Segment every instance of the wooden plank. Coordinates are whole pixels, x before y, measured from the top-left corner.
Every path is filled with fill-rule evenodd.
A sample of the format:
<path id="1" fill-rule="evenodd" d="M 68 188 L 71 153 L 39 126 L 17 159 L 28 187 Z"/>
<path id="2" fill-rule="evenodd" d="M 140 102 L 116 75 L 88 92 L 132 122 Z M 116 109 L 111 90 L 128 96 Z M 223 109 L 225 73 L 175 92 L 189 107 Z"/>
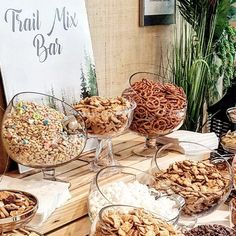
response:
<path id="1" fill-rule="evenodd" d="M 84 217 L 69 224 L 64 227 L 61 228 L 53 232 L 49 233 L 48 233 L 44 236 L 59 236 L 57 235 L 66 236 L 86 236 L 88 235 L 90 231 L 91 225 L 89 218 L 85 216 L 86 217 Z"/>

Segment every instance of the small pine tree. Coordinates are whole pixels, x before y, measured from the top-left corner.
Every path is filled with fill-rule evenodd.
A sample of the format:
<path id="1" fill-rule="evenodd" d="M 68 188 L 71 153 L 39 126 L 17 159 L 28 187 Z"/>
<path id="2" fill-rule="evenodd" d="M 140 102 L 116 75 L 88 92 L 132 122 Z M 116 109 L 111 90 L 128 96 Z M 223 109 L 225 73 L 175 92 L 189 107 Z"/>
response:
<path id="1" fill-rule="evenodd" d="M 81 75 L 80 79 L 81 83 L 81 98 L 83 99 L 90 96 L 90 94 L 88 90 L 87 89 L 87 85 L 86 80 L 83 69 L 82 64 L 81 66 Z"/>
<path id="2" fill-rule="evenodd" d="M 95 65 L 93 64 L 89 55 L 85 54 L 86 66 L 88 86 L 89 88 L 89 92 L 90 96 L 94 96 L 98 95 L 98 91 L 96 75 Z"/>

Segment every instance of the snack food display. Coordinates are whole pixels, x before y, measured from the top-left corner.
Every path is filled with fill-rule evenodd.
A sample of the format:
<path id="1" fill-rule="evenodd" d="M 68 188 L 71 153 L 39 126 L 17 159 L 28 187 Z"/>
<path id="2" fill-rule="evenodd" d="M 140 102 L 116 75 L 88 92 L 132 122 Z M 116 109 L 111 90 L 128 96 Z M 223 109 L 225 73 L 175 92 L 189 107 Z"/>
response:
<path id="1" fill-rule="evenodd" d="M 165 218 L 168 222 L 171 221 L 175 222 L 179 216 L 180 210 L 180 205 L 174 197 L 168 196 L 164 196 L 157 198 L 157 197 L 147 185 L 139 183 L 138 181 L 127 183 L 120 181 L 113 183 L 109 184 L 106 186 L 102 187 L 101 192 L 99 190 L 92 192 L 89 196 L 89 203 L 90 217 L 94 220 L 99 211 L 104 207 L 110 204 L 110 203 L 114 204 L 118 204 L 131 205 L 142 208 L 149 211 L 153 212 L 161 217 Z"/>
<path id="2" fill-rule="evenodd" d="M 170 83 L 164 83 L 160 82 L 160 77 L 156 74 L 145 72 L 134 73 L 130 78 L 130 87 L 123 91 L 122 96 L 135 101 L 137 105 L 134 114 L 130 129 L 140 135 L 145 137 L 146 140 L 145 147 L 139 149 L 135 149 L 134 153 L 141 156 L 151 157 L 155 154 L 156 148 L 156 139 L 158 136 L 165 135 L 180 128 L 184 121 L 187 108 L 187 103 L 186 96 L 182 88 Z"/>
<path id="3" fill-rule="evenodd" d="M 47 95 L 36 93 L 21 93 L 14 96 L 8 106 L 3 119 L 2 128 L 2 139 L 6 150 L 10 157 L 20 164 L 36 168 L 49 168 L 64 164 L 78 157 L 82 152 L 86 142 L 86 131 L 84 122 L 82 118 L 72 107 L 60 100 Z"/>
<path id="4" fill-rule="evenodd" d="M 149 137 L 155 137 L 169 133 L 178 127 L 182 125 L 185 116 L 185 112 L 187 104 L 186 97 L 183 89 L 173 84 L 168 83 L 164 84 L 159 82 L 146 79 L 141 80 L 133 83 L 130 88 L 123 92 L 123 96 L 133 99 L 136 102 L 137 106 L 134 112 L 133 120 L 130 126 L 131 130 L 141 135 Z"/>
<path id="5" fill-rule="evenodd" d="M 36 212 L 38 208 L 38 200 L 31 194 L 26 192 L 13 190 L 0 190 L 0 232 L 8 232 L 21 227 L 26 224 L 32 219 Z"/>
<path id="6" fill-rule="evenodd" d="M 133 236 L 137 235 L 164 236 L 178 236 L 179 234 L 172 225 L 148 212 L 142 209 L 137 208 L 131 209 L 126 209 L 118 208 L 117 210 L 113 206 L 106 209 L 101 211 L 104 211 L 100 214 L 100 218 L 97 223 L 95 231 L 90 234 L 92 236 L 103 236 L 107 235 L 108 236 L 112 235 L 116 236 Z"/>
<path id="7" fill-rule="evenodd" d="M 82 100 L 78 104 L 74 104 L 74 108 L 82 114 L 85 119 L 87 130 L 89 135 L 93 137 L 101 137 L 105 136 L 105 137 L 109 136 L 110 137 L 115 135 L 116 136 L 121 133 L 126 129 L 129 124 L 130 120 L 129 118 L 130 114 L 130 109 L 132 108 L 132 104 L 126 99 L 121 97 L 113 98 L 107 98 L 96 96 L 88 97 Z"/>
<path id="8" fill-rule="evenodd" d="M 74 104 L 74 108 L 83 115 L 87 128 L 89 137 L 97 138 L 98 142 L 96 153 L 94 160 L 91 164 L 91 168 L 93 171 L 97 171 L 105 166 L 113 165 L 117 164 L 114 158 L 112 150 L 112 145 L 111 138 L 119 135 L 125 131 L 129 126 L 132 120 L 133 116 L 133 112 L 136 106 L 135 102 L 129 101 L 122 97 L 111 98 L 107 98 L 96 96 L 92 96 L 94 97 L 89 97 L 82 100 L 78 103 Z M 104 151 L 106 153 L 104 156 Z"/>
<path id="9" fill-rule="evenodd" d="M 175 193 L 180 195 L 184 198 L 186 203 L 184 207 L 182 212 L 184 215 L 191 216 L 203 214 L 216 207 L 225 199 L 225 195 L 229 194 L 231 187 L 231 176 L 228 172 L 225 160 L 221 159 L 217 159 L 214 163 L 214 161 L 210 162 L 209 160 L 203 161 L 197 161 L 187 160 L 176 162 L 172 164 L 165 170 L 159 172 L 155 172 L 154 176 L 156 180 L 154 186 L 157 190 L 162 191 L 168 193 Z M 224 165 L 224 170 L 218 169 Z"/>
<path id="10" fill-rule="evenodd" d="M 221 137 L 221 143 L 224 149 L 231 151 L 236 152 L 236 132 L 234 131 L 235 132 L 228 131 L 226 134 Z"/>
<path id="11" fill-rule="evenodd" d="M 214 225 L 200 225 L 196 227 L 185 233 L 185 236 L 205 236 L 234 236 L 236 235 L 236 231 L 232 229 L 222 225 L 212 224 Z"/>

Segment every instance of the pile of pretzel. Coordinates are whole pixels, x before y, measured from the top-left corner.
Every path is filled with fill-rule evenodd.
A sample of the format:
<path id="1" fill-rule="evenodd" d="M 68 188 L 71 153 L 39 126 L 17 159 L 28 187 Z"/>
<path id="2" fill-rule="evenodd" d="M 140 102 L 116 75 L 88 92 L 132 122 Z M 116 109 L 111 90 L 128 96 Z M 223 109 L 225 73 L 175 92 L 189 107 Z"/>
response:
<path id="1" fill-rule="evenodd" d="M 146 79 L 143 79 L 139 81 L 132 84 L 130 88 L 126 89 L 123 93 L 123 96 L 136 102 L 137 106 L 134 112 L 134 117 L 130 129 L 142 135 L 150 137 L 154 137 L 160 135 L 164 135 L 168 133 L 181 126 L 185 117 L 186 110 L 187 104 L 186 96 L 182 88 L 170 83 L 165 83 L 165 84 Z"/>

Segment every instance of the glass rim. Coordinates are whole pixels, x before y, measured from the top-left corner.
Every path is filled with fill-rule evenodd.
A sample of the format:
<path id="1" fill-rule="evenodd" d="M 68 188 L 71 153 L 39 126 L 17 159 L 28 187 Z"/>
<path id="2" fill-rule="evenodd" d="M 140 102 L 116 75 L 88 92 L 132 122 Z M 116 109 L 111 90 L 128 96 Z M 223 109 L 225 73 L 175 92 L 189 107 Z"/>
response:
<path id="1" fill-rule="evenodd" d="M 77 115 L 79 115 L 83 122 L 83 125 L 85 129 L 86 134 L 87 132 L 86 126 L 85 124 L 83 115 L 79 112 L 80 111 L 75 110 L 73 106 L 66 102 L 61 99 L 51 95 L 39 92 L 31 91 L 21 91 L 23 92 L 19 92 L 14 95 L 7 106 L 8 107 L 11 103 L 14 108 L 15 108 L 14 103 L 13 103 L 17 96 L 24 94 L 35 94 L 44 96 L 52 98 L 62 103 L 63 103 L 72 109 L 76 114 Z M 49 107 L 51 106 L 45 105 Z M 54 109 L 53 107 L 52 109 Z"/>
<path id="2" fill-rule="evenodd" d="M 128 99 L 126 100 L 130 102 L 130 107 L 129 107 L 122 109 L 116 111 L 116 110 L 109 111 L 111 110 L 96 111 L 96 108 L 95 111 L 91 112 L 84 112 L 78 111 L 80 113 L 84 116 L 85 115 L 93 115 L 93 114 L 95 115 L 99 113 L 100 114 L 102 112 L 114 114 L 125 112 L 129 112 L 134 110 L 137 106 L 136 102 L 134 100 L 130 99 L 132 100 L 128 100 Z M 76 108 L 74 106 L 73 109 L 75 109 L 77 112 Z M 75 106 L 76 106 L 76 104 L 72 105 Z"/>
<path id="3" fill-rule="evenodd" d="M 112 206 L 116 205 L 123 206 L 130 206 L 132 205 L 119 204 L 115 204 L 110 201 L 103 193 L 103 192 L 100 187 L 98 179 L 99 179 L 99 175 L 105 170 L 114 168 L 121 169 L 123 168 L 137 171 L 146 175 L 149 176 L 152 181 L 155 181 L 155 179 L 151 174 L 136 168 L 128 166 L 115 165 L 113 166 L 107 166 L 98 171 L 95 177 L 95 183 L 96 187 L 99 192 L 110 205 L 106 205 L 108 206 Z M 174 217 L 171 219 L 166 219 L 167 222 L 171 222 L 177 220 L 181 212 L 182 207 L 180 201 L 173 195 L 162 195 L 156 190 L 157 192 L 158 200 L 166 197 L 173 198 L 177 206 L 178 214 Z M 127 175 L 133 175 L 136 177 L 134 174 L 125 172 L 124 174 Z M 131 207 L 136 208 L 141 208 L 142 210 L 142 207 L 134 206 Z M 143 208 L 145 210 L 149 212 L 151 212 L 150 211 Z M 100 210 L 106 207 L 106 206 L 100 209 Z M 176 196 L 179 194 L 175 194 Z M 153 213 L 157 215 L 155 212 Z M 148 188 L 150 189 L 149 186 Z M 180 194 L 179 196 L 181 197 Z"/>
<path id="4" fill-rule="evenodd" d="M 3 129 L 3 126 L 5 118 L 7 115 L 7 110 L 10 105 L 11 105 L 16 109 L 14 105 L 14 101 L 18 95 L 19 96 L 25 94 L 32 94 L 44 96 L 52 98 L 66 105 L 70 108 L 71 108 L 71 111 L 75 112 L 75 116 L 79 116 L 80 117 L 80 121 L 77 121 L 81 124 L 82 128 L 81 134 L 83 134 L 84 138 L 83 142 L 83 146 L 81 149 L 79 154 L 74 158 L 65 162 L 61 163 L 54 164 L 40 165 L 42 164 L 32 165 L 28 164 L 19 162 L 20 161 L 15 158 L 11 157 L 11 159 L 12 159 L 18 163 L 28 167 L 37 169 L 48 168 L 52 168 L 62 166 L 67 164 L 77 159 L 83 152 L 86 146 L 86 145 L 88 138 L 88 132 L 84 117 L 83 116 L 80 112 L 75 110 L 70 104 L 58 98 L 51 95 L 45 94 L 40 92 L 28 91 L 22 91 L 24 92 L 19 92 L 14 95 L 8 104 L 3 117 L 2 121 L 1 130 Z M 3 137 L 3 132 L 1 132 L 1 139 L 4 140 Z M 4 149 L 6 150 L 5 147 L 4 142 L 3 140 Z M 57 111 L 57 109 L 51 108 L 53 109 Z M 49 107 L 51 106 L 45 105 Z M 65 114 L 62 112 L 61 112 L 61 113 Z M 39 103 L 34 103 L 37 104 Z"/>
<path id="5" fill-rule="evenodd" d="M 25 219 L 30 218 L 30 217 L 35 215 L 37 210 L 39 206 L 39 202 L 37 197 L 34 195 L 28 192 L 20 190 L 10 189 L 0 189 L 0 192 L 4 191 L 16 193 L 22 193 L 24 195 L 28 196 L 34 200 L 35 204 L 35 206 L 27 211 L 16 216 L 12 216 L 0 219 L 0 224 L 6 224 L 20 221 Z M 32 214 L 31 215 L 27 217 L 28 214 Z M 25 217 L 27 218 L 24 218 Z"/>
<path id="6" fill-rule="evenodd" d="M 98 217 L 99 215 L 99 220 L 103 221 L 102 217 L 105 211 L 109 209 L 110 208 L 130 208 L 131 210 L 134 209 L 143 209 L 145 213 L 150 214 L 154 217 L 159 220 L 164 221 L 168 223 L 172 222 L 174 220 L 178 219 L 179 215 L 179 214 L 175 217 L 173 219 L 169 220 L 166 218 L 159 215 L 152 211 L 147 210 L 144 208 L 131 205 L 121 204 L 110 204 L 112 205 L 108 205 L 100 209 L 99 212 Z M 124 214 L 126 214 L 125 212 Z"/>
<path id="7" fill-rule="evenodd" d="M 226 164 L 227 165 L 227 169 L 229 176 L 229 178 L 227 178 L 228 182 L 228 184 L 223 186 L 220 190 L 209 192 L 207 193 L 216 193 L 220 192 L 225 189 L 230 188 L 234 187 L 233 186 L 234 181 L 233 170 L 232 166 L 230 164 L 227 159 L 218 152 L 202 144 L 190 141 L 180 141 L 177 143 L 172 142 L 162 146 L 161 148 L 157 150 L 155 154 L 153 159 L 154 159 L 155 167 L 158 168 L 158 171 L 162 171 L 159 167 L 158 162 L 158 158 L 159 154 L 165 150 L 169 149 L 168 148 L 177 144 L 185 143 L 197 145 L 206 149 L 209 150 L 210 153 L 214 153 L 218 155 L 219 156 L 211 159 L 209 158 L 202 160 L 205 161 L 209 160 L 211 164 L 212 163 L 215 161 L 221 161 L 221 162 Z M 179 187 L 184 189 L 184 187 L 178 184 L 175 184 Z M 196 163 L 196 160 L 187 159 L 185 160 L 195 161 Z M 181 154 L 179 155 L 184 155 L 182 154 Z M 153 162 L 153 160 L 151 161 Z M 184 159 L 183 161 L 185 161 Z M 179 162 L 181 162 L 180 160 Z"/>

